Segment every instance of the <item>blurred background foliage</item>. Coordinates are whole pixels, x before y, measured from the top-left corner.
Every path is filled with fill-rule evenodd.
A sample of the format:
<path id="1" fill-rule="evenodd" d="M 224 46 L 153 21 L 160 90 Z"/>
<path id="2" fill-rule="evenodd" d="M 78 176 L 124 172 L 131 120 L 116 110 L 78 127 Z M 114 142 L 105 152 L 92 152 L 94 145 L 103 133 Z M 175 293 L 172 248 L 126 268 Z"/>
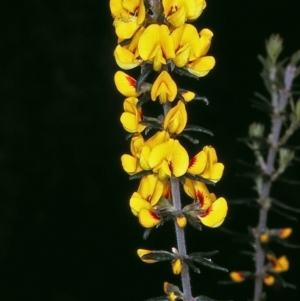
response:
<path id="1" fill-rule="evenodd" d="M 142 241 L 142 229 L 130 211 L 128 201 L 131 194 L 137 187 L 137 182 L 130 182 L 120 166 L 120 155 L 128 150 L 124 132 L 119 121 L 123 100 L 114 87 L 113 75 L 117 68 L 112 54 L 116 40 L 107 1 L 86 0 L 44 1 L 31 0 L 14 3 L 6 1 L 2 5 L 1 63 L 0 78 L 1 99 L 0 104 L 0 173 L 1 177 L 0 228 L 0 300 L 51 300 L 55 301 L 112 300 L 142 300 L 162 293 L 162 282 L 167 281 L 177 283 L 168 264 L 144 265 L 136 255 L 136 248 L 171 248 L 174 244 L 171 224 L 152 233 L 146 242 Z M 251 152 L 236 141 L 237 137 L 246 136 L 249 123 L 264 121 L 264 115 L 250 108 L 254 91 L 265 92 L 259 75 L 261 67 L 256 54 L 265 54 L 264 42 L 273 33 L 279 33 L 284 39 L 283 56 L 288 56 L 300 48 L 299 21 L 300 2 L 296 0 L 283 1 L 259 0 L 248 1 L 226 0 L 208 0 L 208 5 L 197 24 L 198 28 L 208 27 L 215 33 L 210 54 L 216 57 L 217 65 L 209 75 L 197 82 L 180 78 L 182 85 L 208 97 L 211 104 L 207 107 L 200 103 L 188 105 L 190 123 L 202 125 L 216 133 L 214 138 L 203 136 L 203 143 L 211 143 L 217 148 L 220 161 L 226 165 L 225 175 L 214 191 L 228 199 L 247 195 L 254 196 L 250 181 L 236 177 L 236 173 L 243 170 L 237 159 L 252 160 Z M 231 238 L 220 231 L 205 229 L 202 234 L 188 228 L 188 247 L 191 251 L 219 249 L 220 253 L 213 260 L 230 269 L 239 269 L 247 264 L 244 257 L 238 255 L 239 246 L 232 243 Z M 215 282 L 228 277 L 220 272 L 202 268 L 202 273 L 194 277 L 193 288 L 198 293 L 215 298 L 243 300 L 252 295 L 252 282 L 240 286 L 220 287 Z M 224 227 L 246 231 L 247 225 L 256 223 L 256 211 L 249 208 L 231 207 Z M 286 280 L 299 286 L 299 250 L 286 250 L 292 267 L 284 276 Z M 284 186 L 275 188 L 277 197 L 299 207 L 299 186 Z M 284 290 L 276 288 L 269 291 L 270 300 L 283 301 L 299 301 L 299 290 Z M 299 224 L 283 220 L 277 215 L 271 215 L 270 222 L 273 227 L 292 226 L 295 230 L 291 240 L 299 244 Z M 299 165 L 295 164 L 289 171 L 291 177 L 300 179 Z M 299 143 L 299 132 L 292 141 Z M 283 255 L 286 251 L 278 246 L 279 253 Z"/>

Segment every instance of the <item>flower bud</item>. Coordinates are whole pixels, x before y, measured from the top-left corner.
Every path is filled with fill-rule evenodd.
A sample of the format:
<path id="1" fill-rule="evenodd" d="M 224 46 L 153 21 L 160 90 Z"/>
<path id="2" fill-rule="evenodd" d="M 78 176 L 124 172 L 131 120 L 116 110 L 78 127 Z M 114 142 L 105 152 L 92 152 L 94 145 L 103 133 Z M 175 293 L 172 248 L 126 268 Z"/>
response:
<path id="1" fill-rule="evenodd" d="M 257 123 L 252 123 L 249 127 L 249 137 L 262 138 L 263 138 L 264 134 L 264 128 L 265 128 L 263 124 Z"/>
<path id="2" fill-rule="evenodd" d="M 281 53 L 283 47 L 282 44 L 283 41 L 281 37 L 277 34 L 275 35 L 271 35 L 270 39 L 266 41 L 266 49 L 269 61 L 271 66 L 270 67 L 275 65 L 276 62 L 280 53 Z"/>

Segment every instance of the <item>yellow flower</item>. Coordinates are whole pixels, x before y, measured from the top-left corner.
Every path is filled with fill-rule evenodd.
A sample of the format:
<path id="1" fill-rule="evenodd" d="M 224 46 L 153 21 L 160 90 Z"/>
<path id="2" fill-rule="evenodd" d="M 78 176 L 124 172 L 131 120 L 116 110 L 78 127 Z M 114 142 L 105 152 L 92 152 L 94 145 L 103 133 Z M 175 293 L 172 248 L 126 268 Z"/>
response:
<path id="1" fill-rule="evenodd" d="M 189 24 L 185 24 L 177 28 L 173 31 L 171 35 L 174 40 L 175 57 L 173 60 L 177 67 L 183 67 L 187 65 L 189 61 L 193 61 L 198 58 L 201 54 L 201 44 L 199 36 L 197 30 L 193 25 Z"/>
<path id="2" fill-rule="evenodd" d="M 198 77 L 202 77 L 208 74 L 208 73 L 215 65 L 215 61 L 214 57 L 210 56 L 206 56 L 204 57 L 200 57 L 187 65 L 187 70 L 192 74 Z"/>
<path id="3" fill-rule="evenodd" d="M 163 0 L 162 2 L 164 9 L 164 14 L 167 20 L 171 25 L 175 27 L 179 27 L 183 25 L 187 20 L 191 20 L 192 21 L 199 17 L 206 5 L 206 2 L 203 0 Z"/>
<path id="4" fill-rule="evenodd" d="M 127 74 L 121 71 L 117 71 L 115 74 L 114 78 L 115 84 L 119 92 L 123 95 L 127 97 L 137 97 L 142 93 L 137 93 L 136 90 L 136 80 Z"/>
<path id="5" fill-rule="evenodd" d="M 131 38 L 134 33 L 135 33 L 145 20 L 146 12 L 143 0 L 110 0 L 110 9 L 112 14 L 114 18 L 114 25 L 116 30 L 116 34 L 119 38 L 123 39 L 127 39 Z"/>
<path id="6" fill-rule="evenodd" d="M 281 257 L 277 259 L 274 255 L 268 254 L 266 255 L 268 259 L 272 266 L 270 269 L 271 272 L 278 273 L 284 272 L 288 270 L 289 268 L 289 262 L 286 256 L 281 256 Z"/>
<path id="7" fill-rule="evenodd" d="M 266 275 L 264 278 L 264 283 L 269 286 L 273 285 L 275 282 L 275 278 L 271 275 Z"/>
<path id="8" fill-rule="evenodd" d="M 182 260 L 181 262 L 180 258 L 177 258 L 172 264 L 172 270 L 175 275 L 176 275 L 180 274 L 183 266 Z"/>
<path id="9" fill-rule="evenodd" d="M 193 181 L 189 179 L 185 179 L 184 190 L 195 202 L 199 202 L 199 206 L 196 211 L 192 212 L 192 216 L 197 217 L 202 224 L 209 227 L 213 228 L 218 227 L 222 224 L 226 217 L 228 208 L 226 200 L 222 197 L 216 199 L 216 197 L 213 193 L 209 193 L 209 192 L 205 184 L 197 181 Z"/>
<path id="10" fill-rule="evenodd" d="M 291 229 L 293 228 L 282 228 L 284 229 L 279 229 L 279 237 L 282 239 L 284 239 L 290 236 L 293 230 Z"/>
<path id="11" fill-rule="evenodd" d="M 217 157 L 216 152 L 214 148 L 210 146 L 205 146 L 202 151 L 200 151 L 197 155 L 192 158 L 189 164 L 188 172 L 192 173 L 190 174 L 198 175 L 213 182 L 218 182 L 221 178 L 223 174 L 224 169 L 224 165 L 221 163 L 217 162 Z"/>
<path id="12" fill-rule="evenodd" d="M 222 197 L 218 198 L 219 199 L 214 200 L 212 204 L 206 209 L 205 214 L 206 215 L 199 216 L 199 218 L 204 225 L 212 228 L 219 227 L 223 222 L 227 214 L 228 207 L 227 204 L 226 200 Z"/>
<path id="13" fill-rule="evenodd" d="M 130 43 L 125 46 L 118 45 L 115 50 L 114 52 L 115 60 L 119 67 L 126 70 L 134 68 L 138 66 L 142 63 L 142 60 L 139 55 L 138 50 L 137 48 L 139 39 L 145 28 L 141 27 L 133 36 Z"/>
<path id="14" fill-rule="evenodd" d="M 162 71 L 153 84 L 151 91 L 151 98 L 154 102 L 158 96 L 161 103 L 165 103 L 168 101 L 172 102 L 175 98 L 177 94 L 177 86 L 168 72 L 164 71 Z"/>
<path id="15" fill-rule="evenodd" d="M 162 181 L 164 181 L 169 177 L 173 176 L 178 177 L 182 176 L 187 171 L 188 163 L 188 156 L 187 152 L 184 147 L 181 146 L 178 140 L 170 139 L 169 140 L 154 147 L 150 154 L 149 159 L 149 165 L 154 172 L 158 174 L 158 178 Z"/>
<path id="16" fill-rule="evenodd" d="M 179 101 L 176 106 L 170 109 L 165 118 L 164 123 L 164 129 L 168 131 L 171 134 L 180 134 L 184 129 L 186 125 L 187 121 L 187 115 L 186 108 L 183 102 Z"/>
<path id="17" fill-rule="evenodd" d="M 229 274 L 229 275 L 231 279 L 235 282 L 239 283 L 245 280 L 244 276 L 242 272 L 241 272 L 234 271 Z"/>
<path id="18" fill-rule="evenodd" d="M 130 206 L 132 211 L 134 215 L 138 216 L 141 225 L 146 228 L 150 228 L 159 224 L 161 219 L 155 212 L 155 206 L 158 201 L 162 195 L 164 188 L 164 184 L 158 180 L 155 175 L 149 175 L 142 178 L 137 192 L 134 192 L 130 199 Z"/>
<path id="19" fill-rule="evenodd" d="M 138 99 L 134 97 L 130 97 L 125 99 L 123 107 L 125 112 L 123 113 L 122 114 L 120 119 L 123 126 L 125 130 L 131 133 L 140 133 L 147 127 L 144 125 L 139 124 L 139 122 L 143 120 L 142 114 L 142 110 L 141 108 L 137 108 L 136 105 L 138 101 Z"/>
<path id="20" fill-rule="evenodd" d="M 209 29 L 204 29 L 199 32 L 200 38 L 200 48 L 199 52 L 200 52 L 199 56 L 195 59 L 190 61 L 189 62 L 186 67 L 189 72 L 194 75 L 198 77 L 202 77 L 206 75 L 215 65 L 215 61 L 214 57 L 210 56 L 205 56 L 209 49 L 211 44 L 211 41 L 213 34 Z"/>
<path id="21" fill-rule="evenodd" d="M 205 184 L 201 182 L 197 181 L 193 181 L 189 179 L 186 178 L 183 186 L 184 190 L 188 196 L 190 196 L 195 202 L 199 202 L 199 209 L 204 210 L 206 210 L 212 203 L 211 195 L 210 194 Z"/>
<path id="22" fill-rule="evenodd" d="M 152 253 L 152 251 L 150 250 L 142 249 L 138 249 L 137 252 L 138 256 L 140 257 L 143 262 L 148 263 L 156 263 L 157 261 L 153 259 L 142 259 L 142 258 L 144 255 Z"/>
<path id="23" fill-rule="evenodd" d="M 173 39 L 170 34 L 169 28 L 165 25 L 152 24 L 146 28 L 140 37 L 138 44 L 138 50 L 139 54 L 144 61 L 148 61 L 153 62 L 153 69 L 158 72 L 161 69 L 162 65 L 166 65 L 168 59 L 173 59 L 175 56 L 174 48 Z"/>

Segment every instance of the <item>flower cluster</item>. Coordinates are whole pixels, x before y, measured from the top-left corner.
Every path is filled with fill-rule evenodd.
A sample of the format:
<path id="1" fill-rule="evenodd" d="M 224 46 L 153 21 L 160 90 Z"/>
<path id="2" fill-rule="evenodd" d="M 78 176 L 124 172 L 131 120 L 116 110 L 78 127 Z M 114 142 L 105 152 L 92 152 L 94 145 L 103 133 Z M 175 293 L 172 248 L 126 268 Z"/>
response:
<path id="1" fill-rule="evenodd" d="M 121 159 L 124 170 L 131 176 L 141 175 L 141 181 L 138 190 L 134 192 L 130 200 L 130 206 L 134 215 L 138 217 L 142 226 L 149 228 L 156 226 L 172 216 L 177 220 L 179 225 L 185 226 L 187 215 L 208 226 L 213 227 L 219 226 L 224 220 L 227 210 L 227 205 L 224 198 L 216 199 L 215 195 L 209 193 L 205 184 L 198 181 L 202 179 L 207 183 L 215 183 L 221 178 L 224 168 L 223 164 L 218 163 L 216 153 L 213 147 L 207 146 L 190 159 L 188 153 L 176 137 L 185 131 L 187 123 L 187 117 L 186 104 L 196 97 L 195 93 L 178 88 L 170 73 L 171 71 L 186 72 L 197 77 L 205 76 L 215 64 L 213 56 L 205 56 L 209 49 L 213 33 L 208 29 L 203 29 L 198 33 L 194 26 L 184 22 L 196 19 L 202 12 L 206 5 L 205 1 L 177 1 L 178 5 L 174 5 L 173 1 L 162 1 L 164 19 L 155 22 L 147 10 L 143 1 L 124 1 L 110 0 L 110 6 L 119 43 L 114 53 L 117 64 L 124 69 L 131 69 L 140 65 L 145 71 L 147 77 L 151 70 L 160 72 L 152 84 L 147 83 L 144 78 L 135 79 L 121 70 L 115 74 L 115 84 L 120 93 L 127 97 L 124 101 L 124 112 L 121 116 L 121 122 L 125 130 L 131 134 L 130 150 L 132 154 L 124 154 Z M 184 190 L 194 201 L 197 206 L 193 206 L 193 210 L 188 211 L 187 208 L 181 212 L 173 212 L 169 181 L 171 177 L 183 177 L 189 175 L 195 175 L 196 180 L 184 179 Z M 155 118 L 143 117 L 142 103 L 150 99 L 154 101 L 158 100 L 163 105 L 175 103 L 174 107 L 169 107 L 164 117 Z M 145 133 L 152 129 L 159 129 L 154 135 L 146 139 Z"/>
<path id="2" fill-rule="evenodd" d="M 121 164 L 131 179 L 140 179 L 139 187 L 132 195 L 129 202 L 132 213 L 138 218 L 140 224 L 147 229 L 159 226 L 169 220 L 174 220 L 177 226 L 184 228 L 188 223 L 200 230 L 202 224 L 209 227 L 219 227 L 223 222 L 227 213 L 227 201 L 222 197 L 218 198 L 208 190 L 207 185 L 217 183 L 222 177 L 224 165 L 218 161 L 215 149 L 211 146 L 204 146 L 195 156 L 190 156 L 182 144 L 181 136 L 194 143 L 199 143 L 185 132 L 195 131 L 213 134 L 209 131 L 197 125 L 188 125 L 187 105 L 193 100 L 201 100 L 208 104 L 206 98 L 179 87 L 171 73 L 175 73 L 197 79 L 207 74 L 215 65 L 214 57 L 206 55 L 209 50 L 213 33 L 208 29 L 197 30 L 193 25 L 186 23 L 193 21 L 199 17 L 206 6 L 205 0 L 163 0 L 159 1 L 127 0 L 110 0 L 110 8 L 114 20 L 113 24 L 118 38 L 118 44 L 114 51 L 115 60 L 119 67 L 128 71 L 139 66 L 141 70 L 139 77 L 135 78 L 122 71 L 117 71 L 114 78 L 118 91 L 126 97 L 123 105 L 124 111 L 121 116 L 120 120 L 130 139 L 130 152 L 121 156 Z M 184 192 L 193 200 L 182 208 L 174 207 L 174 198 L 171 187 L 172 178 L 182 182 Z M 162 116 L 150 117 L 144 114 L 144 104 L 149 101 L 158 101 L 162 106 Z M 154 256 L 162 256 L 171 260 L 174 273 L 180 274 L 184 260 L 181 254 L 166 256 L 167 251 Z M 156 257 L 147 259 L 142 257 L 155 251 L 141 250 L 137 254 L 146 262 L 150 263 L 158 261 Z M 152 72 L 157 74 L 151 82 L 147 81 Z M 195 257 L 199 261 L 201 256 Z"/>

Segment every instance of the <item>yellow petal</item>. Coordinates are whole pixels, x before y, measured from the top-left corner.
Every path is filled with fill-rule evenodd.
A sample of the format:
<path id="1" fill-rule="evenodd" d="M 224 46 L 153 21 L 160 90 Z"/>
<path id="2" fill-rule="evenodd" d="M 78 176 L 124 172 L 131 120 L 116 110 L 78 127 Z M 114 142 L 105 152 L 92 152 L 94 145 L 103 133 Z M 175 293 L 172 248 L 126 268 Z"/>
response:
<path id="1" fill-rule="evenodd" d="M 137 93 L 136 90 L 136 80 L 124 72 L 122 71 L 117 71 L 115 74 L 114 78 L 115 84 L 119 92 L 123 95 L 127 97 L 137 97 L 142 93 Z"/>
<path id="2" fill-rule="evenodd" d="M 281 229 L 279 236 L 281 239 L 284 239 L 290 236 L 292 232 L 292 228 L 285 228 Z"/>
<path id="3" fill-rule="evenodd" d="M 245 280 L 245 279 L 242 273 L 238 272 L 231 272 L 230 274 L 230 278 L 235 282 L 239 283 Z"/>
<path id="4" fill-rule="evenodd" d="M 123 154 L 121 158 L 121 162 L 124 170 L 130 175 L 134 174 L 142 170 L 139 164 L 139 163 L 138 159 L 130 155 L 126 154 Z"/>
<path id="5" fill-rule="evenodd" d="M 169 74 L 168 72 L 164 71 L 162 71 L 153 84 L 151 90 L 151 98 L 154 102 L 158 96 L 159 98 L 161 103 L 165 103 L 167 100 L 172 102 L 175 98 L 177 94 L 177 86 L 175 82 Z"/>
<path id="6" fill-rule="evenodd" d="M 177 134 L 181 133 L 184 129 L 186 125 L 187 121 L 187 114 L 185 106 L 181 101 L 179 101 L 176 106 L 170 109 L 165 118 L 164 123 L 164 128 L 170 132 L 168 133 Z"/>
<path id="7" fill-rule="evenodd" d="M 264 283 L 269 286 L 273 285 L 275 281 L 275 278 L 273 276 L 269 275 L 268 275 L 264 277 Z"/>
<path id="8" fill-rule="evenodd" d="M 188 172 L 189 172 L 195 175 L 199 175 L 200 174 L 204 171 L 207 164 L 207 155 L 204 151 L 200 151 L 197 155 L 193 157 L 189 163 Z"/>
<path id="9" fill-rule="evenodd" d="M 118 45 L 115 50 L 114 53 L 115 58 L 117 63 L 119 67 L 125 70 L 131 69 L 134 68 L 142 63 L 142 60 L 138 59 L 136 59 L 135 54 L 131 52 L 124 47 L 122 47 L 119 45 Z"/>
<path id="10" fill-rule="evenodd" d="M 138 256 L 140 257 L 143 262 L 148 263 L 155 263 L 158 261 L 151 259 L 142 259 L 142 258 L 144 255 L 152 253 L 152 251 L 143 249 L 138 249 L 137 252 Z"/>
<path id="11" fill-rule="evenodd" d="M 151 206 L 149 202 L 142 197 L 139 193 L 135 192 L 134 192 L 130 199 L 129 203 L 131 208 L 132 209 L 137 212 L 139 212 L 143 209 L 151 209 Z"/>
<path id="12" fill-rule="evenodd" d="M 221 197 L 222 198 L 217 199 L 213 204 L 209 206 L 207 210 L 205 215 L 200 217 L 201 222 L 206 226 L 213 228 L 218 227 L 222 224 L 227 214 L 228 206 L 227 208 L 227 203 L 225 199 Z"/>
<path id="13" fill-rule="evenodd" d="M 210 56 L 204 56 L 206 57 L 201 57 L 197 59 L 189 64 L 188 63 L 187 69 L 190 73 L 198 77 L 202 77 L 208 74 L 208 73 L 215 65 L 215 61 L 214 57 Z"/>
<path id="14" fill-rule="evenodd" d="M 180 216 L 176 216 L 176 221 L 177 225 L 181 228 L 184 228 L 186 226 L 187 222 L 187 221 L 184 215 L 178 215 Z"/>
<path id="15" fill-rule="evenodd" d="M 175 275 L 176 275 L 180 274 L 182 269 L 183 265 L 180 259 L 179 258 L 175 260 L 172 264 L 172 270 Z"/>
<path id="16" fill-rule="evenodd" d="M 146 228 L 151 228 L 159 224 L 161 220 L 160 219 L 155 213 L 156 212 L 146 209 L 141 209 L 141 211 L 139 213 L 139 221 L 142 226 Z"/>

